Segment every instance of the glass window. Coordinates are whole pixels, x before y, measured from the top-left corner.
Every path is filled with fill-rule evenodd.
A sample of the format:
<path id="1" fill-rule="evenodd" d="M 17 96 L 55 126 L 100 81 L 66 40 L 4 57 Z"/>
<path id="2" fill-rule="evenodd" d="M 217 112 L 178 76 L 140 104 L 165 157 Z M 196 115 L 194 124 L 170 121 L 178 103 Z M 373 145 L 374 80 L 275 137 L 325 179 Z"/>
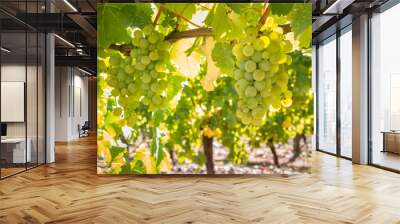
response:
<path id="1" fill-rule="evenodd" d="M 336 37 L 334 36 L 324 43 L 320 44 L 318 50 L 318 106 L 318 149 L 332 153 L 336 153 L 336 73 Z"/>
<path id="2" fill-rule="evenodd" d="M 372 30 L 372 52 L 371 56 L 372 62 L 371 87 L 371 125 L 372 155 L 372 163 L 378 165 L 393 169 L 400 170 L 400 105 L 399 101 L 400 89 L 400 69 L 398 53 L 400 49 L 398 42 L 400 38 L 400 32 L 393 27 L 398 27 L 398 21 L 400 21 L 400 5 L 396 5 L 390 9 L 379 14 L 374 15 L 371 20 Z"/>
<path id="3" fill-rule="evenodd" d="M 0 81 L 1 103 L 0 107 L 1 115 L 0 173 L 0 178 L 4 178 L 41 164 L 45 163 L 45 67 L 45 35 L 17 20 L 0 12 L 0 17 L 7 19 L 8 23 L 0 23 L 0 43 L 1 51 L 0 64 L 1 70 Z M 32 13 L 36 13 L 42 10 L 43 2 L 36 1 L 27 3 L 26 1 L 11 1 L 0 3 L 0 6 L 8 7 L 21 14 L 25 12 Z"/>
<path id="4" fill-rule="evenodd" d="M 2 178 L 26 170 L 26 162 L 30 162 L 31 157 L 30 144 L 26 140 L 26 119 L 25 115 L 26 81 L 27 68 L 26 63 L 26 32 L 3 32 L 1 35 L 1 43 L 2 49 L 1 66 L 1 107 L 0 105 L 1 113 L 2 136 L 1 143 L 1 154 L 2 168 L 1 172 Z"/>
<path id="5" fill-rule="evenodd" d="M 352 37 L 351 26 L 343 31 L 340 37 L 340 145 L 341 155 L 350 158 L 352 157 Z"/>

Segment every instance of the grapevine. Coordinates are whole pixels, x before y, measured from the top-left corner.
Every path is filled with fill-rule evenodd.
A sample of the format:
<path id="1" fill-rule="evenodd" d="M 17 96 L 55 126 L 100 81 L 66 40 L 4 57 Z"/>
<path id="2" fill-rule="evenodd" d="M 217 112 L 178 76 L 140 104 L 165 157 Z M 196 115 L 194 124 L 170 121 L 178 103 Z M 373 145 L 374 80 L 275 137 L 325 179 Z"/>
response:
<path id="1" fill-rule="evenodd" d="M 271 148 L 277 168 L 281 165 L 275 149 L 278 142 L 287 143 L 289 138 L 310 135 L 312 128 L 312 116 L 307 108 L 312 102 L 312 93 L 306 79 L 301 82 L 297 79 L 309 65 L 303 54 L 310 48 L 311 24 L 307 19 L 311 12 L 308 4 L 272 4 L 250 3 L 243 4 L 225 3 L 142 3 L 122 4 L 108 3 L 99 5 L 98 72 L 98 173 L 125 173 L 129 174 L 180 173 L 186 164 L 196 164 L 191 172 L 212 174 L 220 172 L 221 162 L 215 155 L 217 146 L 228 151 L 222 163 L 240 167 L 246 166 L 255 148 Z"/>

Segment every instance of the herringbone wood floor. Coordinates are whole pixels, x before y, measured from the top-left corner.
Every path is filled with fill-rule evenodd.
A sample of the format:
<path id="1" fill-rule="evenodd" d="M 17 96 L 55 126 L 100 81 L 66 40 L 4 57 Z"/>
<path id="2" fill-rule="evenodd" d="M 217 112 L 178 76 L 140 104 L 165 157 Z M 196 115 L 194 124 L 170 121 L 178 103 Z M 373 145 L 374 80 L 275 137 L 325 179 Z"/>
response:
<path id="1" fill-rule="evenodd" d="M 368 223 L 375 224 L 400 223 L 400 175 L 371 167 L 353 165 L 348 161 L 316 152 L 313 159 L 313 173 L 288 178 L 275 176 L 252 176 L 228 178 L 186 177 L 179 178 L 159 177 L 154 178 L 126 176 L 117 177 L 96 175 L 96 145 L 94 137 L 67 144 L 57 145 L 57 162 L 51 165 L 43 166 L 19 175 L 0 181 L 0 223 L 172 223 Z"/>

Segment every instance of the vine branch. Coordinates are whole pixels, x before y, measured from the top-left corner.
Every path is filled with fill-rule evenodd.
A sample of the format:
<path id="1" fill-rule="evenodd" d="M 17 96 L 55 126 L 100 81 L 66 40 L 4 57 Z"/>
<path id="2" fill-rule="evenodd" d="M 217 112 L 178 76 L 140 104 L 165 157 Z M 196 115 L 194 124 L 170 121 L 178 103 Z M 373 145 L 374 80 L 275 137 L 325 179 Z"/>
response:
<path id="1" fill-rule="evenodd" d="M 259 21 L 259 25 L 258 23 L 259 28 L 263 27 L 261 26 L 265 24 L 266 20 L 268 17 L 270 13 L 270 11 L 271 11 L 268 3 L 264 4 L 266 5 L 266 7 Z"/>
<path id="2" fill-rule="evenodd" d="M 201 27 L 203 28 L 198 28 L 185 31 L 176 31 L 171 33 L 167 36 L 164 38 L 167 40 L 174 40 L 186 38 L 191 38 L 205 36 L 211 36 L 213 35 L 212 30 L 211 28 Z M 117 50 L 125 54 L 125 55 L 129 55 L 130 51 L 131 51 L 132 47 L 130 44 L 116 45 L 114 44 L 109 47 L 109 49 Z M 284 31 L 284 33 L 287 33 L 291 31 L 291 28 L 289 24 L 284 24 L 286 25 L 280 25 L 280 26 Z"/>
<path id="3" fill-rule="evenodd" d="M 180 19 L 181 19 L 191 24 L 196 27 L 201 28 L 201 26 L 193 22 L 189 19 L 179 13 L 176 12 L 172 10 L 170 10 L 167 8 L 164 7 L 166 6 L 160 5 L 160 10 L 164 8 L 165 9 L 169 11 L 173 14 Z"/>
<path id="4" fill-rule="evenodd" d="M 162 12 L 164 9 L 164 7 L 162 7 L 162 4 L 158 11 L 153 23 L 154 27 L 156 25 L 160 17 Z"/>

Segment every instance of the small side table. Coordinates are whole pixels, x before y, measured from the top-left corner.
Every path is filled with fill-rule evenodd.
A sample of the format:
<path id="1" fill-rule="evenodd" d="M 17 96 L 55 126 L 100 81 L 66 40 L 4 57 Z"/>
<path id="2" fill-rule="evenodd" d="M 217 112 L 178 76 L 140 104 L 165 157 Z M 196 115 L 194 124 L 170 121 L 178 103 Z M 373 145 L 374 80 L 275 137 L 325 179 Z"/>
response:
<path id="1" fill-rule="evenodd" d="M 389 152 L 393 153 L 400 154 L 400 131 L 384 131 L 380 133 L 383 133 L 383 148 L 382 152 Z"/>

